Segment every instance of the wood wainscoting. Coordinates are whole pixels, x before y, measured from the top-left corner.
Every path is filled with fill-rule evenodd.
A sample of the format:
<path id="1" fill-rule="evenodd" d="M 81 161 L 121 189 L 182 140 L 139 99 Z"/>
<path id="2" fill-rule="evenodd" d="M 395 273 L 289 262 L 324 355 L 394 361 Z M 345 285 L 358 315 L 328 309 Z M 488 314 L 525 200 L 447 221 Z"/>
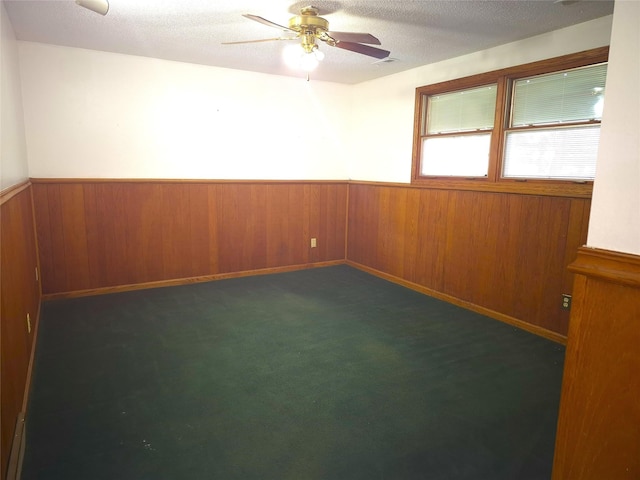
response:
<path id="1" fill-rule="evenodd" d="M 429 293 L 513 323 L 559 341 L 565 340 L 570 312 L 562 308 L 562 293 L 571 294 L 573 275 L 565 268 L 573 261 L 578 247 L 586 242 L 590 199 L 508 193 L 429 189 L 408 185 L 337 181 L 227 181 L 32 179 L 42 271 L 42 287 L 45 298 L 166 284 L 212 279 L 243 272 L 252 273 L 345 261 L 396 278 Z M 317 248 L 310 248 L 310 238 L 317 238 Z"/>
<path id="2" fill-rule="evenodd" d="M 1 383 L 1 467 L 0 478 L 4 478 L 7 471 L 18 418 L 26 408 L 26 391 L 28 387 L 40 308 L 40 285 L 37 279 L 38 257 L 34 221 L 32 187 L 29 182 L 24 182 L 0 193 L 0 273 Z"/>
<path id="3" fill-rule="evenodd" d="M 553 480 L 640 479 L 640 256 L 583 247 L 579 250 L 577 259 L 569 268 L 576 274 L 571 321 L 568 338 L 557 434 L 553 476 Z"/>
<path id="4" fill-rule="evenodd" d="M 177 279 L 192 281 L 218 278 L 224 274 L 276 270 L 296 266 L 308 266 L 344 260 L 345 250 L 348 185 L 346 181 L 199 181 L 161 180 L 54 180 L 32 179 L 42 272 L 42 288 L 46 298 L 71 292 L 89 292 L 110 291 L 113 287 L 141 285 L 155 286 Z M 310 238 L 317 238 L 317 248 L 310 248 Z"/>
<path id="5" fill-rule="evenodd" d="M 556 340 L 565 341 L 570 311 L 562 308 L 562 294 L 571 294 L 574 276 L 566 268 L 574 260 L 578 248 L 586 242 L 590 199 L 492 192 L 432 189 L 406 185 L 351 182 L 349 194 L 347 261 L 369 268 L 418 287 L 422 290 L 502 320 L 513 319 L 513 324 L 530 326 L 530 330 Z"/>

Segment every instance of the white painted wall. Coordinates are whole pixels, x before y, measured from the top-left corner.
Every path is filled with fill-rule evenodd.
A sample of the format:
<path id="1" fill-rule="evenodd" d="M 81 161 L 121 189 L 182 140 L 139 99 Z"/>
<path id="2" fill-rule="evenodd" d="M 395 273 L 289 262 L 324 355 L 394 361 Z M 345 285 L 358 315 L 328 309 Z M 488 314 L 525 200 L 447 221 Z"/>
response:
<path id="1" fill-rule="evenodd" d="M 29 174 L 34 177 L 306 179 L 353 179 L 398 182 L 410 182 L 413 124 L 414 90 L 418 86 L 609 44 L 611 16 L 590 22 L 354 86 L 350 86 L 281 77 L 65 47 L 19 42 L 26 126 L 29 150 Z"/>
<path id="2" fill-rule="evenodd" d="M 132 56 L 25 42 L 19 42 L 24 101 L 25 124 L 29 149 L 29 172 L 32 177 L 87 178 L 193 178 L 222 179 L 346 179 L 347 158 L 346 145 L 351 87 L 332 83 L 318 82 Z"/>
<path id="3" fill-rule="evenodd" d="M 19 68 L 17 42 L 3 2 L 0 2 L 0 137 L 0 191 L 28 179 L 27 149 L 25 136 Z"/>
<path id="4" fill-rule="evenodd" d="M 587 23 L 353 86 L 317 82 L 145 58 L 23 42 L 19 42 L 26 128 L 29 151 L 29 174 L 34 177 L 140 178 L 325 179 L 353 179 L 399 182 L 410 182 L 414 92 L 418 86 L 609 44 L 611 16 Z"/>
<path id="5" fill-rule="evenodd" d="M 596 171 L 587 246 L 640 255 L 640 29 L 640 2 L 633 0 L 615 2 L 610 52 L 610 61 L 607 75 L 605 107 L 603 113 L 600 144 Z"/>
<path id="6" fill-rule="evenodd" d="M 612 15 L 520 41 L 425 66 L 379 79 L 355 85 L 351 135 L 354 141 L 348 172 L 350 178 L 359 180 L 409 183 L 411 178 L 412 149 L 415 91 L 416 87 L 545 59 L 608 45 L 610 40 Z"/>

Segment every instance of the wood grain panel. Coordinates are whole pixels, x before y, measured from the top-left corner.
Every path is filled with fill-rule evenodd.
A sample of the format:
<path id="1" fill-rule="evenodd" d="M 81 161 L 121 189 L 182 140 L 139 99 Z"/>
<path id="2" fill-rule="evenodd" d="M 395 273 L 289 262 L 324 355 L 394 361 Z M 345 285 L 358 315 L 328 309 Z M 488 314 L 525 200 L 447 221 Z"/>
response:
<path id="1" fill-rule="evenodd" d="M 267 268 L 267 224 L 266 220 L 267 206 L 267 187 L 241 184 L 219 185 L 217 223 L 219 244 L 218 255 L 218 262 L 221 272 L 234 272 L 248 270 L 255 268 Z"/>
<path id="2" fill-rule="evenodd" d="M 414 260 L 418 257 L 421 236 L 419 232 L 420 196 L 420 190 L 411 189 L 406 192 L 405 204 L 406 212 L 404 218 L 403 233 L 405 241 L 405 246 L 402 261 L 402 277 L 412 282 L 416 282 L 417 274 L 417 262 Z"/>
<path id="3" fill-rule="evenodd" d="M 447 221 L 447 234 L 445 256 L 444 285 L 444 293 L 455 297 L 464 299 L 473 303 L 477 302 L 476 293 L 488 275 L 480 267 L 483 257 L 489 257 L 493 252 L 484 250 L 485 244 L 486 229 L 482 227 L 481 219 L 483 205 L 479 201 L 481 193 L 475 192 L 451 192 L 448 206 Z"/>
<path id="4" fill-rule="evenodd" d="M 209 262 L 209 238 L 211 234 L 211 229 L 209 224 L 208 201 L 208 185 L 195 185 L 187 189 L 189 197 L 190 225 L 191 253 L 185 260 L 191 262 L 189 272 L 189 276 L 198 276 L 205 275 L 211 270 L 211 266 Z"/>
<path id="5" fill-rule="evenodd" d="M 53 263 L 53 241 L 50 221 L 49 210 L 48 189 L 46 185 L 42 185 L 37 189 L 35 185 L 31 187 L 34 207 L 35 220 L 37 227 L 36 231 L 37 235 L 39 256 L 40 272 L 40 278 L 52 278 L 54 270 Z M 42 285 L 43 292 L 46 291 Z M 39 208 L 35 208 L 36 204 Z"/>
<path id="6" fill-rule="evenodd" d="M 346 197 L 339 198 L 339 192 L 346 192 L 346 189 L 340 189 L 333 185 L 323 185 L 317 192 L 317 198 L 314 194 L 314 202 L 310 206 L 310 212 L 315 212 L 317 212 L 317 228 L 312 237 L 316 238 L 318 242 L 318 246 L 312 250 L 317 259 L 326 258 L 337 258 L 344 257 L 344 241 L 346 234 L 344 227 L 345 218 L 343 213 L 346 208 Z M 316 217 L 316 213 L 312 213 L 312 218 Z M 342 255 L 337 251 L 342 248 Z"/>
<path id="7" fill-rule="evenodd" d="M 493 310 L 500 312 L 514 312 L 514 303 L 519 296 L 517 291 L 518 287 L 514 277 L 513 263 L 521 266 L 519 257 L 521 249 L 517 233 L 521 229 L 522 208 L 528 197 L 509 196 L 500 194 L 493 197 L 495 211 L 499 212 L 501 220 L 497 222 L 493 221 L 492 235 L 493 247 L 491 251 L 491 260 L 493 264 L 487 267 L 491 273 L 490 279 L 486 282 L 483 291 L 483 296 L 480 301 Z M 495 295 L 494 285 L 501 285 L 505 290 L 503 295 Z M 524 276 L 524 269 L 518 268 L 515 272 L 516 277 Z"/>
<path id="8" fill-rule="evenodd" d="M 407 189 L 384 189 L 384 192 L 380 223 L 384 248 L 384 269 L 394 275 L 404 277 L 404 255 L 407 236 L 405 232 L 407 216 Z"/>
<path id="9" fill-rule="evenodd" d="M 40 287 L 36 279 L 37 253 L 34 224 L 31 189 L 28 185 L 7 199 L 3 198 L 0 208 L 0 314 L 1 343 L 0 347 L 1 363 L 1 425 L 0 442 L 1 446 L 0 467 L 4 473 L 6 469 L 18 414 L 23 411 L 25 388 L 27 381 L 31 353 L 38 321 L 40 300 Z M 31 320 L 31 331 L 29 331 L 26 319 L 28 313 Z"/>
<path id="10" fill-rule="evenodd" d="M 346 185 L 334 184 L 325 184 L 309 191 L 309 206 L 308 210 L 310 230 L 309 238 L 317 238 L 317 248 L 310 249 L 308 262 L 322 261 L 322 259 L 344 259 L 345 253 L 347 206 L 347 188 L 342 188 Z"/>
<path id="11" fill-rule="evenodd" d="M 640 257 L 594 249 L 581 248 L 571 269 L 576 273 L 572 312 L 567 347 L 553 471 L 553 479 L 635 479 L 640 478 L 640 334 Z"/>
<path id="12" fill-rule="evenodd" d="M 379 208 L 378 201 L 380 189 L 363 185 L 350 185 L 349 192 L 348 235 L 347 257 L 355 262 L 377 268 L 378 254 Z"/>
<path id="13" fill-rule="evenodd" d="M 164 237 L 165 222 L 169 223 L 164 201 L 163 186 L 151 184 L 134 184 L 121 190 L 126 208 L 123 213 L 124 218 L 122 218 L 125 236 L 124 250 L 111 255 L 122 259 L 128 265 L 134 265 L 132 270 L 136 274 L 126 279 L 125 284 L 149 281 L 164 276 L 167 263 L 163 250 L 165 246 Z M 117 249 L 120 245 L 113 245 L 111 249 Z M 122 264 L 119 269 L 120 271 L 126 266 Z M 180 249 L 174 245 L 174 249 Z"/>
<path id="14" fill-rule="evenodd" d="M 189 196 L 187 189 L 192 186 L 177 184 L 175 185 L 163 185 L 162 190 L 162 208 L 163 212 L 161 224 L 162 251 L 160 256 L 163 260 L 163 269 L 162 278 L 189 278 L 191 263 L 187 257 L 191 254 L 192 247 L 190 226 L 192 213 L 190 209 Z"/>
<path id="15" fill-rule="evenodd" d="M 89 255 L 88 260 L 90 276 L 90 283 L 92 289 L 98 284 L 106 283 L 106 259 L 104 255 L 105 249 L 105 239 L 102 233 L 102 229 L 98 228 L 102 221 L 98 215 L 97 208 L 96 185 L 89 184 L 84 186 L 84 201 L 85 221 L 87 244 L 87 250 L 95 252 L 100 254 Z M 45 217 L 42 206 L 42 200 L 39 200 L 42 188 L 34 188 L 34 192 L 35 204 L 40 207 L 36 209 L 37 227 L 40 236 L 44 236 L 50 227 L 49 223 L 44 223 Z M 40 243 L 40 259 L 41 263 L 46 262 L 46 258 L 45 251 L 49 252 L 51 246 L 42 240 Z"/>
<path id="16" fill-rule="evenodd" d="M 218 236 L 218 215 L 219 191 L 220 187 L 217 185 L 207 185 L 207 212 L 208 234 L 207 241 L 208 261 L 209 271 L 220 272 L 220 269 L 218 255 L 218 247 L 219 243 Z"/>
<path id="17" fill-rule="evenodd" d="M 126 186 L 122 184 L 102 184 L 96 186 L 96 201 L 97 227 L 98 235 L 101 239 L 101 249 L 95 253 L 104 259 L 104 271 L 103 276 L 107 285 L 116 285 L 133 283 L 133 279 L 136 274 L 141 276 L 128 261 L 130 257 L 127 254 L 127 240 L 131 227 L 126 211 L 134 206 L 127 204 Z M 64 291 L 56 283 L 51 291 L 47 279 L 43 277 L 43 291 L 47 293 L 54 291 Z M 69 185 L 59 185 L 60 188 L 67 188 Z M 156 257 L 163 261 L 162 255 Z M 37 224 L 38 231 L 41 228 Z"/>
<path id="18" fill-rule="evenodd" d="M 506 256 L 511 252 L 501 249 L 503 240 L 509 237 L 509 228 L 514 226 L 507 222 L 507 200 L 503 194 L 491 194 L 485 195 L 478 192 L 466 192 L 460 194 L 471 198 L 467 200 L 473 203 L 473 215 L 466 225 L 471 225 L 473 230 L 468 233 L 472 240 L 474 259 L 467 258 L 468 264 L 476 275 L 467 275 L 466 290 L 461 298 L 466 298 L 473 303 L 498 311 L 503 299 L 511 294 L 510 282 L 506 281 L 504 277 L 505 269 L 500 267 L 504 267 L 506 262 L 498 262 L 498 257 L 507 261 L 512 260 Z M 446 271 L 445 281 L 459 274 L 459 270 Z M 465 233 L 465 223 L 459 223 L 452 228 Z M 496 294 L 496 285 L 507 290 L 502 292 L 505 296 Z M 456 254 L 450 251 L 447 257 L 447 267 L 450 258 Z M 469 268 L 460 264 L 460 269 Z"/>
<path id="19" fill-rule="evenodd" d="M 573 252 L 586 241 L 586 226 L 588 222 L 589 200 L 564 197 L 539 196 L 492 192 L 456 190 L 449 191 L 408 186 L 376 184 L 354 184 L 350 186 L 349 211 L 348 260 L 474 305 L 561 335 L 566 335 L 569 311 L 561 309 L 561 293 L 570 293 L 573 276 L 565 269 Z M 416 194 L 420 200 L 416 207 Z"/>
<path id="20" fill-rule="evenodd" d="M 64 207 L 60 211 L 61 230 L 64 249 L 64 257 L 66 284 L 66 290 L 75 290 L 84 285 L 88 284 L 90 275 L 87 251 L 87 243 L 84 210 L 84 192 L 81 185 L 72 185 L 67 188 L 61 189 L 57 192 L 60 204 Z"/>
<path id="21" fill-rule="evenodd" d="M 35 181 L 34 189 L 39 240 L 42 244 L 44 293 L 51 294 L 198 277 L 344 259 L 347 182 L 279 182 L 81 181 Z M 312 229 L 320 247 L 311 251 L 310 242 Z"/>
<path id="22" fill-rule="evenodd" d="M 442 190 L 420 190 L 420 204 L 417 222 L 417 227 L 419 235 L 416 239 L 417 244 L 417 255 L 414 259 L 410 257 L 406 260 L 415 263 L 417 272 L 415 282 L 436 291 L 444 291 L 444 273 L 446 253 L 447 215 L 449 199 L 449 192 Z"/>
<path id="23" fill-rule="evenodd" d="M 289 185 L 288 199 L 288 203 L 290 207 L 289 214 L 289 225 L 287 241 L 289 246 L 288 251 L 288 255 L 284 263 L 285 264 L 308 263 L 310 252 L 310 241 L 309 237 L 305 237 L 305 223 L 308 223 L 308 212 L 304 208 L 304 186 L 299 184 Z"/>
<path id="24" fill-rule="evenodd" d="M 381 270 L 387 271 L 395 266 L 389 257 L 392 255 L 393 242 L 393 238 L 397 236 L 392 230 L 394 218 L 396 211 L 391 208 L 391 199 L 392 189 L 382 187 L 378 197 L 378 210 L 379 214 L 378 223 L 378 259 L 377 268 Z"/>
<path id="25" fill-rule="evenodd" d="M 71 270 L 65 267 L 67 259 L 65 258 L 66 248 L 65 250 L 63 223 L 63 209 L 62 198 L 60 195 L 60 187 L 56 185 L 49 185 L 47 189 L 48 207 L 49 211 L 51 235 L 52 272 L 42 272 L 43 278 L 46 278 L 49 273 L 62 288 L 67 289 L 67 275 Z"/>
<path id="26" fill-rule="evenodd" d="M 519 233 L 519 255 L 521 269 L 518 276 L 518 293 L 527 292 L 526 296 L 518 296 L 514 310 L 514 316 L 531 320 L 541 327 L 556 331 L 563 327 L 558 321 L 563 312 L 561 306 L 561 294 L 570 292 L 562 292 L 563 276 L 568 275 L 564 261 L 570 205 L 570 200 L 565 198 L 541 197 L 525 197 L 522 212 L 525 223 Z M 573 246 L 575 251 L 582 244 Z M 566 330 L 559 333 L 566 334 Z"/>
<path id="27" fill-rule="evenodd" d="M 267 239 L 267 267 L 273 267 L 281 263 L 285 263 L 289 256 L 291 246 L 288 241 L 289 233 L 289 217 L 290 213 L 289 190 L 289 186 L 281 186 L 271 185 L 267 187 L 268 189 L 268 199 L 266 212 L 267 226 L 270 233 Z"/>
<path id="28" fill-rule="evenodd" d="M 320 229 L 320 201 L 321 189 L 313 189 L 308 185 L 304 185 L 303 189 L 304 201 L 303 210 L 310 213 L 305 216 L 303 224 L 303 238 L 316 238 L 317 241 Z M 327 252 L 328 244 L 326 240 L 320 243 L 316 248 L 310 248 L 307 262 L 317 262 L 321 251 Z"/>

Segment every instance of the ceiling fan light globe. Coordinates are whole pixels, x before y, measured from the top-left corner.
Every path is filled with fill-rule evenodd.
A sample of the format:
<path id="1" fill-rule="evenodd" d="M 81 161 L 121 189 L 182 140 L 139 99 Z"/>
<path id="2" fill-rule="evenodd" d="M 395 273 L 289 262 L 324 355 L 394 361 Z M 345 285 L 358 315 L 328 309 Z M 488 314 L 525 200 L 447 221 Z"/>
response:
<path id="1" fill-rule="evenodd" d="M 284 48 L 283 53 L 283 58 L 286 65 L 290 68 L 307 72 L 311 72 L 318 66 L 319 62 L 324 56 L 323 52 L 321 52 L 316 48 L 310 52 L 306 52 L 301 44 L 293 44 Z"/>
<path id="2" fill-rule="evenodd" d="M 288 67 L 296 70 L 300 68 L 301 58 L 304 54 L 304 52 L 300 45 L 301 44 L 293 44 L 286 46 L 283 50 L 283 59 L 285 63 Z"/>
<path id="3" fill-rule="evenodd" d="M 300 59 L 300 68 L 306 72 L 310 72 L 317 68 L 319 61 L 314 53 L 309 54 L 305 53 Z"/>

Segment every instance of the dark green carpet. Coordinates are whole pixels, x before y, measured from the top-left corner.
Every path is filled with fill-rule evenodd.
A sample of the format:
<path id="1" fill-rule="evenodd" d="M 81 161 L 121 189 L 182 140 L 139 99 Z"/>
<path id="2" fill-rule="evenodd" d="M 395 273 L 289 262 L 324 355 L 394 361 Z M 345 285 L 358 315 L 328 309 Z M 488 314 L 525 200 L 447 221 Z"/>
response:
<path id="1" fill-rule="evenodd" d="M 28 416 L 23 479 L 550 479 L 564 352 L 564 347 L 512 327 L 387 282 L 347 266 L 334 267 L 44 303 Z"/>

